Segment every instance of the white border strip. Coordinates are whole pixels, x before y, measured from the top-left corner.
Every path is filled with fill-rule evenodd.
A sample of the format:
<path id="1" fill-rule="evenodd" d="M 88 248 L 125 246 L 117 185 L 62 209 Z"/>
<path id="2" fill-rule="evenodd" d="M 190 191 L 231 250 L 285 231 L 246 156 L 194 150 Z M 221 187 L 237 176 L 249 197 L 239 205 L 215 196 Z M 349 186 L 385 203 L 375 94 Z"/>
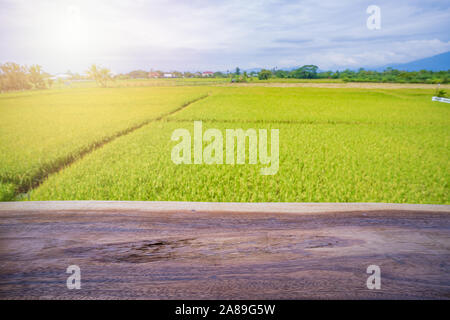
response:
<path id="1" fill-rule="evenodd" d="M 436 101 L 441 102 L 450 103 L 450 99 L 441 97 L 433 96 L 432 99 L 432 101 Z"/>
<path id="2" fill-rule="evenodd" d="M 386 210 L 407 211 L 421 211 L 444 212 L 450 213 L 450 205 L 414 204 L 369 203 L 264 203 L 208 202 L 136 201 L 26 201 L 21 202 L 4 202 L 0 203 L 0 212 L 11 211 L 98 211 L 110 210 L 131 211 L 172 212 L 176 211 L 185 212 L 219 212 L 248 213 L 252 212 L 265 213 L 308 213 L 331 212 L 368 211 Z"/>

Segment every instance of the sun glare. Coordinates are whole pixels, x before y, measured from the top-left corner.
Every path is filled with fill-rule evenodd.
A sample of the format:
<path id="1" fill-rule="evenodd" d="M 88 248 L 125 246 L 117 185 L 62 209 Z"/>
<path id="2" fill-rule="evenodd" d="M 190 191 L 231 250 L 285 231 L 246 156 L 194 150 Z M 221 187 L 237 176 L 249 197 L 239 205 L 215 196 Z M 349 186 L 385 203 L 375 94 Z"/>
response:
<path id="1" fill-rule="evenodd" d="M 68 51 L 72 51 L 74 50 L 79 51 L 80 47 L 82 43 L 82 36 L 80 10 L 77 6 L 69 6 L 66 11 L 65 22 L 62 29 L 63 35 L 63 41 L 62 46 Z"/>
<path id="2" fill-rule="evenodd" d="M 33 40 L 42 53 L 52 58 L 57 65 L 65 65 L 67 69 L 58 71 L 85 69 L 87 65 L 94 62 L 89 60 L 99 49 L 100 44 L 92 44 L 95 34 L 91 34 L 90 29 L 96 27 L 89 18 L 89 12 L 85 12 L 80 6 L 72 5 L 56 5 L 51 8 L 47 7 L 37 14 L 39 21 L 41 27 L 34 32 L 35 37 Z"/>
<path id="3" fill-rule="evenodd" d="M 88 49 L 88 42 L 87 21 L 84 21 L 79 7 L 75 6 L 68 6 L 65 11 L 61 25 L 60 32 L 60 40 L 61 49 L 70 57 L 78 56 L 84 52 Z"/>

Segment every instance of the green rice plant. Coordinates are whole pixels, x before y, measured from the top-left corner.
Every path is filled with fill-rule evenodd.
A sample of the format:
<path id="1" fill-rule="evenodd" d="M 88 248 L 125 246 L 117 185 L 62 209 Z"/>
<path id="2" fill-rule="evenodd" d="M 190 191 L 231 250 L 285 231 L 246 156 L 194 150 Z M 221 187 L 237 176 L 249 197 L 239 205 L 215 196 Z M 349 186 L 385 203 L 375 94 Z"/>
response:
<path id="1" fill-rule="evenodd" d="M 449 204 L 449 133 L 446 126 L 431 126 L 379 124 L 292 124 L 266 123 L 257 125 L 237 122 L 203 122 L 204 129 L 216 128 L 222 131 L 229 128 L 279 129 L 280 161 L 279 171 L 274 175 L 265 176 L 260 174 L 261 164 L 244 164 L 240 165 L 174 164 L 171 159 L 171 150 L 176 143 L 170 140 L 173 129 L 186 128 L 192 133 L 193 123 L 189 121 L 183 122 L 167 122 L 161 121 L 150 124 L 99 149 L 67 168 L 53 175 L 39 187 L 31 192 L 30 200 L 93 200 L 210 201 L 239 202 L 376 202 Z"/>
<path id="2" fill-rule="evenodd" d="M 170 116 L 170 120 L 199 120 L 269 122 L 275 121 L 285 123 L 381 123 L 431 125 L 450 125 L 450 108 L 446 105 L 433 103 L 431 100 L 432 90 L 415 90 L 407 89 L 385 90 L 361 89 L 297 88 L 249 87 L 240 87 L 238 88 L 217 88 L 209 99 L 201 101 L 190 107 Z"/>
<path id="3" fill-rule="evenodd" d="M 10 198 L 12 184 L 18 193 L 30 188 L 55 170 L 77 159 L 83 154 L 88 152 L 122 134 L 164 115 L 176 110 L 188 102 L 205 96 L 208 92 L 203 88 L 175 88 L 166 87 L 162 88 L 95 88 L 41 91 L 5 94 L 0 96 L 0 182 L 4 185 L 0 189 L 0 197 L 4 200 Z"/>
<path id="4" fill-rule="evenodd" d="M 449 204 L 449 161 L 450 121 L 448 105 L 431 103 L 432 90 L 393 89 L 357 89 L 182 86 L 170 87 L 157 86 L 121 88 L 85 88 L 8 94 L 0 96 L 0 196 L 0 200 L 10 200 L 20 187 L 29 184 L 34 188 L 23 200 L 153 200 L 170 201 L 369 202 L 428 203 Z M 222 131 L 235 128 L 279 129 L 280 160 L 279 171 L 274 175 L 260 175 L 261 164 L 227 165 L 177 165 L 171 161 L 171 151 L 176 143 L 170 139 L 174 129 L 185 128 L 191 131 L 195 120 L 202 120 L 204 128 L 216 128 Z M 209 97 L 183 107 L 187 102 L 203 97 L 207 92 Z"/>

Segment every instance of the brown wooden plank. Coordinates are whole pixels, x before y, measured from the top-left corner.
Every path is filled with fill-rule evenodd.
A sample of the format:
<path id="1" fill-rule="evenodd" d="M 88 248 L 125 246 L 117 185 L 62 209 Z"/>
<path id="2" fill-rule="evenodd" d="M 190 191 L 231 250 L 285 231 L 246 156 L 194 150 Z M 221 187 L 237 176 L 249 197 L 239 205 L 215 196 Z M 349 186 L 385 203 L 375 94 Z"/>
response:
<path id="1" fill-rule="evenodd" d="M 123 298 L 142 299 L 288 299 L 406 298 L 450 299 L 450 218 L 448 206 L 432 207 L 437 210 L 418 210 L 425 207 L 412 207 L 408 210 L 374 210 L 373 206 L 366 211 L 362 209 L 336 212 L 309 212 L 300 209 L 296 212 L 236 212 L 194 211 L 188 205 L 186 210 L 140 210 L 123 208 L 103 210 L 69 210 L 30 209 L 13 209 L 2 204 L 0 211 L 0 298 L 97 299 Z M 81 267 L 81 290 L 69 290 L 66 286 L 66 267 L 74 264 Z M 366 267 L 373 264 L 381 267 L 381 290 L 369 290 L 366 286 Z"/>

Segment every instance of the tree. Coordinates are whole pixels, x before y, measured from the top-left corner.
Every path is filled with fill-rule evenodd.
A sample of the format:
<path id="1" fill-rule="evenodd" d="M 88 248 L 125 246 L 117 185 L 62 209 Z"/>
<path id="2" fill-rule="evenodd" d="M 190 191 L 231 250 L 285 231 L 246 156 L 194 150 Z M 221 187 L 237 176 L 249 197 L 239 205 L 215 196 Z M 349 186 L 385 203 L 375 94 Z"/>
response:
<path id="1" fill-rule="evenodd" d="M 173 71 L 172 73 L 175 78 L 182 78 L 183 76 L 182 72 L 177 71 Z"/>
<path id="2" fill-rule="evenodd" d="M 28 71 L 26 67 L 12 62 L 8 62 L 0 66 L 0 90 L 5 91 L 14 90 L 18 90 L 31 89 L 32 87 L 29 82 Z"/>
<path id="3" fill-rule="evenodd" d="M 276 70 L 274 73 L 275 77 L 280 78 L 287 78 L 288 76 L 288 71 L 280 70 Z"/>
<path id="4" fill-rule="evenodd" d="M 144 78 L 148 78 L 148 72 L 143 70 L 135 70 L 128 73 L 129 78 L 135 79 Z"/>
<path id="5" fill-rule="evenodd" d="M 29 80 L 33 85 L 34 87 L 38 89 L 42 89 L 46 88 L 46 85 L 44 80 L 44 76 L 42 72 L 42 67 L 38 65 L 33 65 L 28 68 L 29 74 Z"/>
<path id="6" fill-rule="evenodd" d="M 262 69 L 258 74 L 258 79 L 261 80 L 266 80 L 270 78 L 271 76 L 272 78 L 272 73 L 271 71 L 266 69 Z"/>
<path id="7" fill-rule="evenodd" d="M 239 76 L 236 76 L 238 77 L 232 79 L 232 82 L 236 82 L 241 83 L 248 82 L 248 77 L 246 72 L 244 72 L 243 75 Z"/>
<path id="8" fill-rule="evenodd" d="M 223 78 L 227 76 L 221 72 L 215 72 L 213 75 L 214 78 Z"/>
<path id="9" fill-rule="evenodd" d="M 99 68 L 97 65 L 93 64 L 86 72 L 90 78 L 96 81 L 98 85 L 102 87 L 106 87 L 109 80 L 112 80 L 112 76 L 110 70 L 106 68 Z"/>
<path id="10" fill-rule="evenodd" d="M 293 78 L 306 79 L 310 79 L 315 78 L 317 77 L 317 73 L 318 67 L 314 65 L 305 65 L 300 68 L 297 69 L 292 72 L 292 76 Z"/>
<path id="11" fill-rule="evenodd" d="M 235 73 L 238 77 L 240 74 L 240 68 L 238 67 L 236 67 Z"/>

